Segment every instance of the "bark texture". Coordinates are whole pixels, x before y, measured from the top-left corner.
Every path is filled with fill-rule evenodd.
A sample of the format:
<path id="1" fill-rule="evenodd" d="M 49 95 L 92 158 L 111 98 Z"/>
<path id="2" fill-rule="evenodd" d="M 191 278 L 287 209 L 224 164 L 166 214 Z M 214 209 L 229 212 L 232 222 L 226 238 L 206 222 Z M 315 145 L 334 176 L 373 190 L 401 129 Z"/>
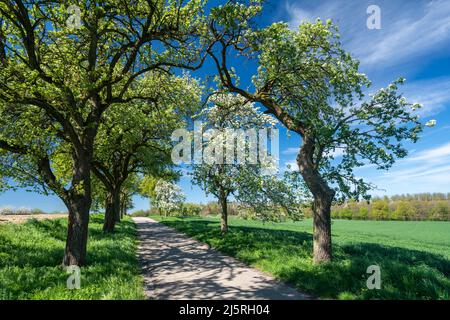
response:
<path id="1" fill-rule="evenodd" d="M 88 232 L 89 216 L 92 199 L 91 198 L 91 188 L 90 175 L 91 167 L 90 165 L 92 153 L 78 150 L 74 152 L 74 161 L 72 187 L 64 196 L 64 201 L 69 211 L 67 237 L 63 265 L 67 266 L 74 265 L 80 266 L 85 263 L 87 246 Z"/>
<path id="2" fill-rule="evenodd" d="M 224 191 L 221 191 L 220 194 L 219 200 L 221 208 L 221 233 L 224 234 L 228 232 L 228 207 L 227 198 Z"/>
<path id="3" fill-rule="evenodd" d="M 116 222 L 118 222 L 117 216 L 119 216 L 119 222 L 120 220 L 120 192 L 114 190 L 110 190 L 107 194 L 105 206 L 105 218 L 103 227 L 103 231 L 109 233 L 113 232 L 115 227 Z"/>
<path id="4" fill-rule="evenodd" d="M 313 210 L 313 260 L 315 264 L 332 261 L 331 220 L 331 207 L 335 194 L 335 190 L 331 189 L 321 175 L 313 161 L 314 157 L 315 148 L 313 140 L 307 136 L 303 139 L 303 143 L 297 158 L 298 166 L 304 180 L 314 197 Z"/>

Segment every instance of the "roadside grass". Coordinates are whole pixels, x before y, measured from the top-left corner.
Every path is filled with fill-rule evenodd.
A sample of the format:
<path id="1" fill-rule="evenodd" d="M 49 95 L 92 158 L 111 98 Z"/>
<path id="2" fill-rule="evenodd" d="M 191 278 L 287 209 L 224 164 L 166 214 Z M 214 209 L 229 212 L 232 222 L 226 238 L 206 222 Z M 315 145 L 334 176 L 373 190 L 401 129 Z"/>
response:
<path id="1" fill-rule="evenodd" d="M 61 265 L 65 245 L 67 222 L 66 218 L 39 221 L 31 220 L 22 224 L 15 224 L 9 223 L 0 225 L 0 299 L 105 299 L 145 299 L 142 287 L 142 279 L 136 254 L 137 242 L 135 225 L 130 218 L 126 218 L 116 226 L 117 230 L 114 234 L 103 234 L 102 229 L 103 217 L 99 215 L 92 215 L 90 222 L 89 229 L 88 252 L 86 266 L 81 267 L 81 288 L 76 290 L 68 290 L 66 283 L 69 275 Z"/>
<path id="2" fill-rule="evenodd" d="M 150 216 L 207 244 L 222 252 L 273 275 L 277 278 L 296 287 L 300 290 L 319 298 L 356 299 L 450 299 L 450 222 L 359 221 L 335 220 L 332 227 L 334 262 L 317 266 L 312 265 L 312 223 L 309 219 L 298 222 L 268 223 L 232 218 L 229 223 L 231 231 L 223 237 L 220 232 L 219 218 L 187 217 L 186 218 Z M 366 283 L 367 279 L 370 275 L 365 272 L 370 265 L 378 265 L 381 270 L 381 290 L 368 290 Z"/>

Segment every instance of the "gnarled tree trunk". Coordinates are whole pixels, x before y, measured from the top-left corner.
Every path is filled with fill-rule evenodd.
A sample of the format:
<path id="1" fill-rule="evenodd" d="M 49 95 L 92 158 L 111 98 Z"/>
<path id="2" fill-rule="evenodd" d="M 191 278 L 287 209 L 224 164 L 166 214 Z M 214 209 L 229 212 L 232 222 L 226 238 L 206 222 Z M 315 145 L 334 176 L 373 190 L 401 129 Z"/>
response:
<path id="1" fill-rule="evenodd" d="M 332 261 L 331 220 L 331 205 L 335 194 L 335 190 L 331 189 L 322 177 L 314 164 L 314 141 L 309 137 L 304 137 L 302 146 L 297 157 L 298 166 L 304 180 L 314 197 L 313 210 L 313 260 L 315 264 Z"/>
<path id="2" fill-rule="evenodd" d="M 313 220 L 313 251 L 314 255 L 313 259 L 315 264 L 318 264 L 322 262 L 328 262 L 332 260 L 332 251 L 331 228 L 331 206 L 334 194 L 330 197 L 330 193 L 322 192 L 314 196 L 314 204 L 313 209 L 314 213 Z"/>

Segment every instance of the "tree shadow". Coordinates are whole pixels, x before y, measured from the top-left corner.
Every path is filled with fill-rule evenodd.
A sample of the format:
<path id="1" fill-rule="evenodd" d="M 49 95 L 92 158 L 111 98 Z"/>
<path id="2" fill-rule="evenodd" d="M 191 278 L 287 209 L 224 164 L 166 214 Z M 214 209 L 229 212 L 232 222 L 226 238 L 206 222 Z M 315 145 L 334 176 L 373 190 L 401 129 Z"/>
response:
<path id="1" fill-rule="evenodd" d="M 210 248 L 199 242 L 159 223 L 143 221 L 138 223 L 139 236 L 140 240 L 139 255 L 144 277 L 144 288 L 150 298 L 161 299 L 289 299 L 304 299 L 307 297 L 292 288 L 281 284 L 265 274 L 249 268 L 241 262 Z"/>
<path id="2" fill-rule="evenodd" d="M 312 265 L 312 235 L 305 232 L 275 229 L 267 229 L 256 226 L 231 226 L 229 234 L 221 236 L 218 222 L 192 218 L 175 221 L 167 220 L 162 223 L 186 233 L 226 254 L 236 257 L 248 264 L 263 266 L 264 270 L 269 272 L 279 279 L 293 285 L 300 290 L 319 297 L 361 299 L 450 299 L 450 261 L 442 255 L 416 250 L 373 243 L 333 242 L 334 262 L 317 266 Z M 369 290 L 366 283 L 369 275 L 366 271 L 369 265 L 379 265 L 381 272 L 381 289 Z"/>

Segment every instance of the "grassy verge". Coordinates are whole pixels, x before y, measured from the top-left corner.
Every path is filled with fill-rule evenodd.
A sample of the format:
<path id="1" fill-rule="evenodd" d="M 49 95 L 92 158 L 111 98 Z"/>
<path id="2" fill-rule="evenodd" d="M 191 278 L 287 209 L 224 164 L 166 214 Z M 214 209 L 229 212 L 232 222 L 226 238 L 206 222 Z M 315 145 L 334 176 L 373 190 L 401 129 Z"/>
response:
<path id="1" fill-rule="evenodd" d="M 66 284 L 69 274 L 61 267 L 66 235 L 67 219 L 44 220 L 40 221 L 32 220 L 22 224 L 9 224 L 0 225 L 0 299 L 143 299 L 142 279 L 136 255 L 137 243 L 135 226 L 131 219 L 127 218 L 117 225 L 117 232 L 111 235 L 105 235 L 102 231 L 103 216 L 96 215 L 91 217 L 89 229 L 88 255 L 86 266 L 81 268 L 81 288 L 77 290 L 68 290 Z"/>
<path id="2" fill-rule="evenodd" d="M 312 265 L 312 249 L 311 220 L 275 224 L 237 219 L 230 219 L 230 232 L 225 236 L 220 235 L 219 220 L 215 218 L 202 218 L 196 217 L 182 218 L 170 217 L 165 219 L 158 216 L 151 217 L 209 244 L 222 252 L 235 257 L 250 265 L 272 274 L 276 277 L 295 286 L 300 290 L 322 298 L 357 299 L 450 299 L 450 222 L 401 222 L 379 221 L 353 221 L 337 220 L 333 222 L 333 240 L 334 262 L 318 266 Z M 368 290 L 366 283 L 369 276 L 366 272 L 368 265 L 380 265 L 382 282 L 380 290 Z"/>

